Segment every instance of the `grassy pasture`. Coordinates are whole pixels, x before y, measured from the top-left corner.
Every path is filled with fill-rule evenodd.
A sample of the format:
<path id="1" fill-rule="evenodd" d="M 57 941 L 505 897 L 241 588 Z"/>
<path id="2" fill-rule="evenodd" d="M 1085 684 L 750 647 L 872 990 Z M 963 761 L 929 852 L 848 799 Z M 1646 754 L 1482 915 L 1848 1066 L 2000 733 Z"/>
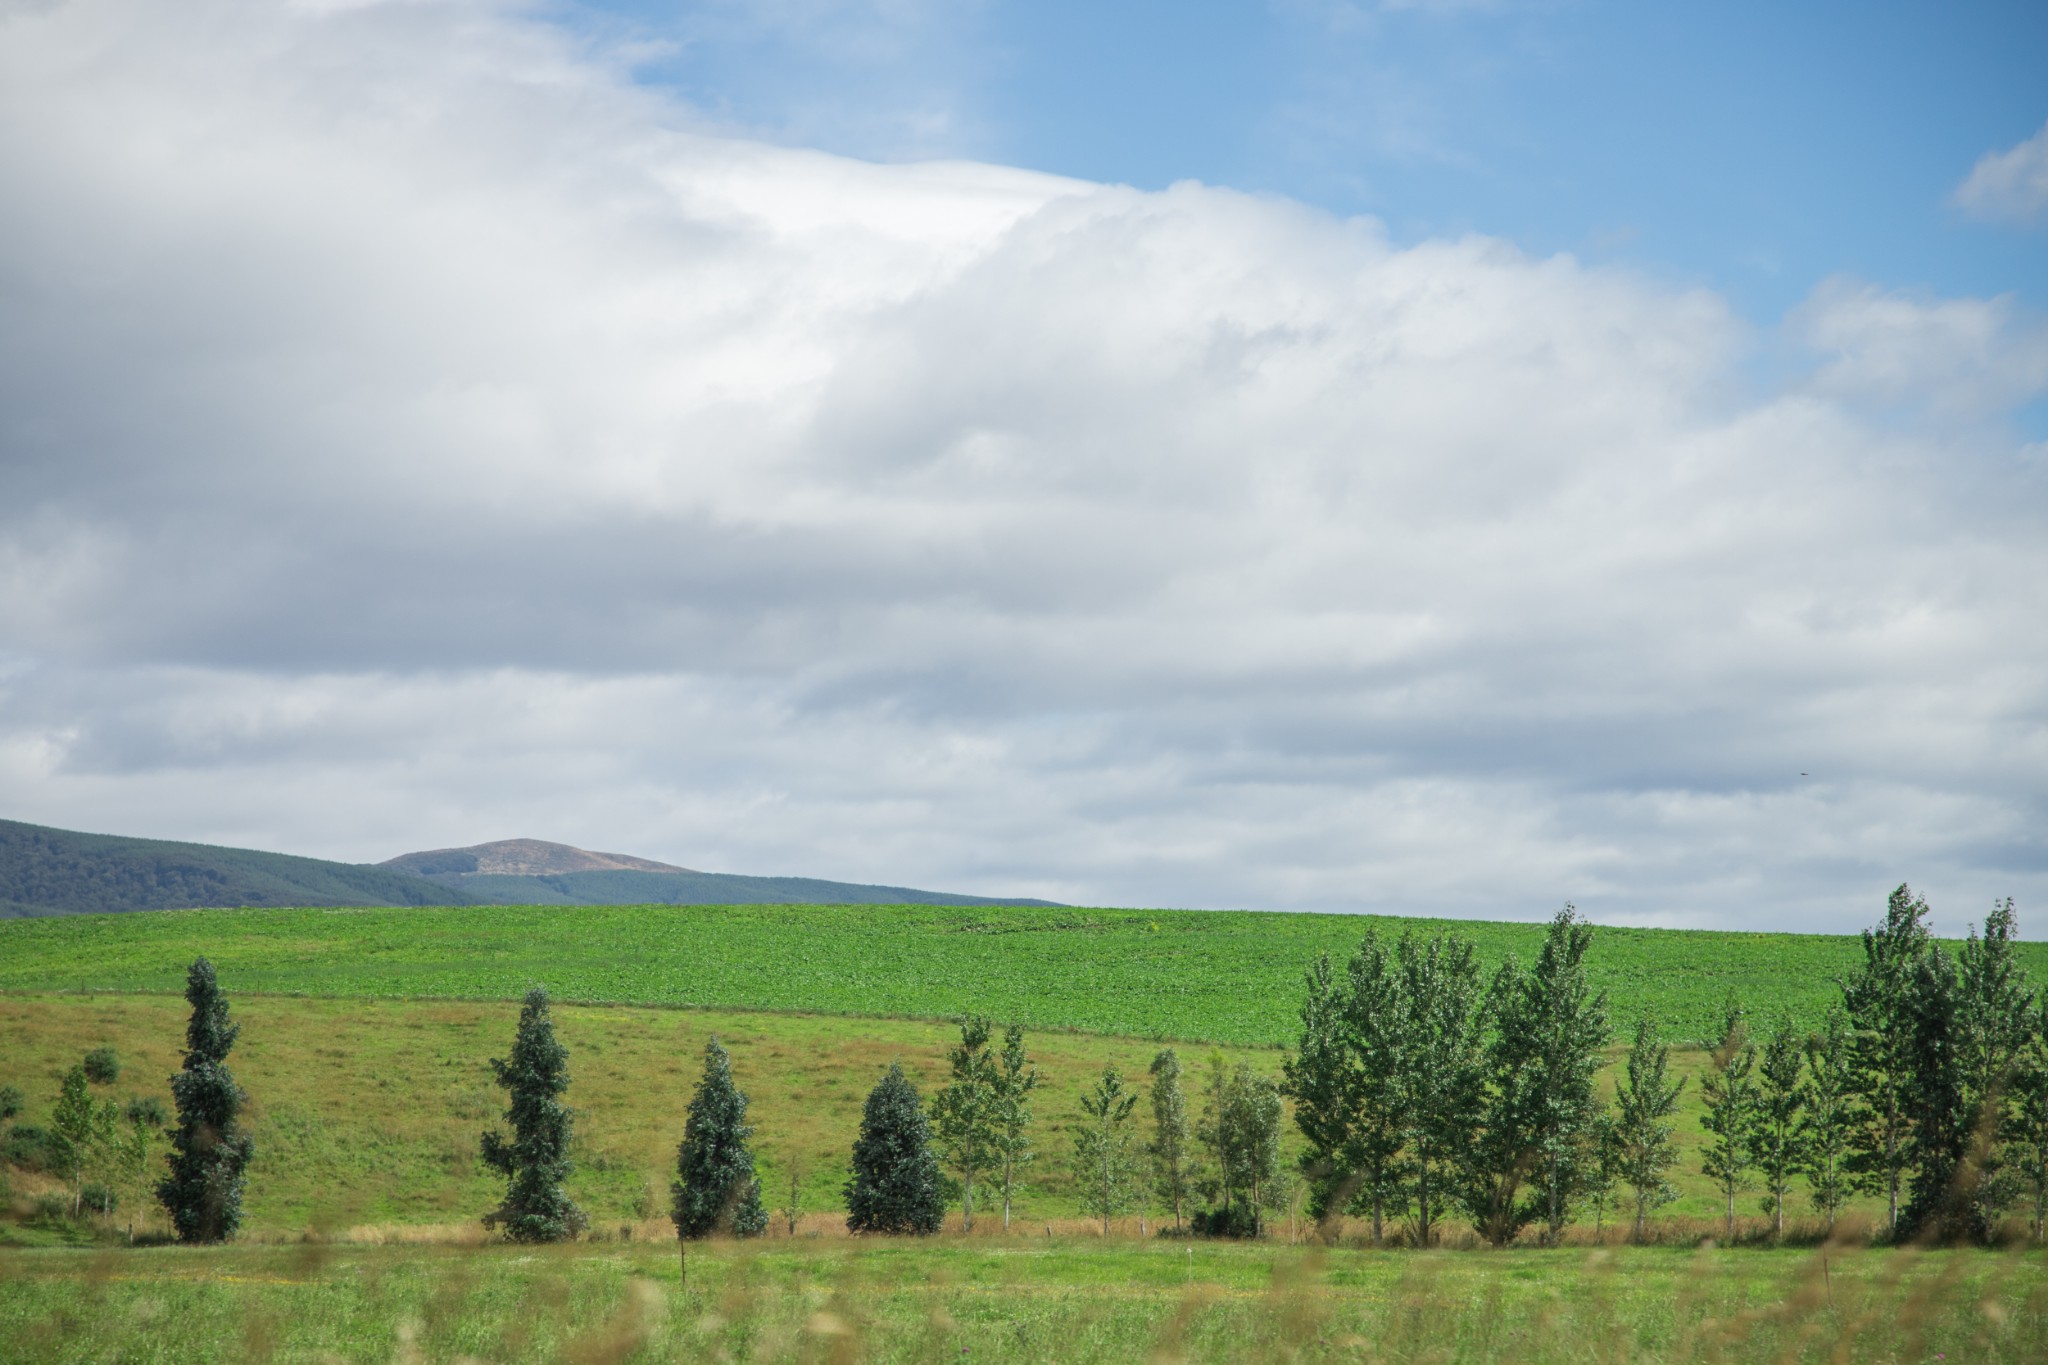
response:
<path id="1" fill-rule="evenodd" d="M 509 1048 L 518 1006 L 507 1002 L 359 1001 L 246 996 L 232 1004 L 243 1031 L 231 1064 L 251 1097 L 249 1121 L 259 1151 L 249 1178 L 247 1210 L 251 1235 L 275 1237 L 358 1225 L 473 1226 L 501 1188 L 476 1160 L 478 1134 L 503 1109 L 503 1093 L 491 1085 L 486 1059 Z M 929 1022 L 629 1007 L 557 1006 L 557 1034 L 569 1049 L 579 1169 L 571 1191 L 601 1227 L 661 1216 L 684 1108 L 700 1073 L 702 1042 L 715 1030 L 730 1048 L 737 1080 L 749 1093 L 770 1206 L 782 1203 L 782 1173 L 793 1158 L 804 1175 L 803 1207 L 819 1213 L 837 1209 L 865 1091 L 892 1060 L 900 1060 L 927 1094 L 942 1081 L 951 1027 Z M 63 1071 L 89 1048 L 111 1044 L 127 1064 L 115 1094 L 154 1093 L 169 1101 L 166 1079 L 177 1065 L 185 1013 L 184 1001 L 166 996 L 0 996 L 0 1080 L 28 1093 L 30 1121 L 46 1121 Z M 1141 1086 L 1157 1043 L 1098 1035 L 1047 1033 L 1029 1037 L 1044 1083 L 1035 1103 L 1041 1157 L 1017 1206 L 1026 1227 L 1079 1216 L 1064 1162 L 1080 1094 L 1112 1060 Z M 1697 1081 L 1687 1086 L 1680 1117 L 1681 1165 L 1673 1174 L 1684 1196 L 1666 1215 L 1706 1221 L 1720 1210 L 1698 1167 Z M 1222 1054 L 1277 1074 L 1278 1050 L 1228 1048 Z M 1184 1065 L 1197 1074 L 1211 1048 L 1181 1047 Z M 1681 1074 L 1697 1069 L 1700 1053 L 1674 1055 Z M 1755 1214 L 1755 1195 L 1747 1195 L 1740 1211 Z M 1793 1212 L 1807 1212 L 1802 1189 Z"/>
<path id="2" fill-rule="evenodd" d="M 178 992 L 185 965 L 202 953 L 214 960 L 229 991 L 350 997 L 516 998 L 531 982 L 545 982 L 559 999 L 930 1019 L 976 1010 L 1038 1028 L 1274 1046 L 1294 1036 L 1303 968 L 1320 950 L 1347 957 L 1365 928 L 1454 928 L 1474 938 L 1488 967 L 1510 952 L 1529 960 L 1542 936 L 1541 925 L 1302 914 L 908 906 L 642 906 L 172 910 L 0 923 L 0 992 L 71 990 Z M 1833 980 L 1860 960 L 1854 937 L 1602 928 L 1588 960 L 1595 982 L 1610 992 L 1618 1030 L 1647 1010 L 1676 1038 L 1702 1037 L 1731 989 L 1763 1020 L 1783 1011 L 1812 1022 L 1836 996 Z M 2048 943 L 2023 943 L 2019 954 L 2038 980 L 2048 980 Z"/>
<path id="3" fill-rule="evenodd" d="M 0 1339 L 19 1362 L 356 1361 L 1005 1361 L 1270 1360 L 1321 1361 L 2036 1361 L 2048 1357 L 2048 1263 L 2039 1254 L 1621 1249 L 1402 1254 L 1304 1248 L 1058 1237 L 977 1243 L 775 1240 L 749 1245 L 705 1244 L 692 1251 L 688 1287 L 678 1285 L 673 1247 L 613 1243 L 542 1249 L 300 1246 L 98 1252 L 0 1251 Z"/>

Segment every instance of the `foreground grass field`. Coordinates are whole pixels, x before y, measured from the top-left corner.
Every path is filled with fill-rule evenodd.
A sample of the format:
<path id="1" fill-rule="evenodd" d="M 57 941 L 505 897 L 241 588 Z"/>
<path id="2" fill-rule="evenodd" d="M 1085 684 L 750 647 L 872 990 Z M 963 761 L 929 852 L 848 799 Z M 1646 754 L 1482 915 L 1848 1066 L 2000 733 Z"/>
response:
<path id="1" fill-rule="evenodd" d="M 960 1245 L 882 1240 L 855 1243 L 796 1240 L 697 1246 L 682 1287 L 672 1245 L 590 1244 L 548 1249 L 301 1246 L 124 1252 L 0 1251 L 0 1335 L 8 1361 L 835 1361 L 1469 1361 L 2038 1361 L 2048 1357 L 2048 1263 L 2039 1254 L 1616 1249 L 1410 1254 L 1069 1237 Z"/>
<path id="2" fill-rule="evenodd" d="M 520 907 L 170 911 L 0 922 L 0 992 L 67 990 L 176 993 L 194 956 L 210 956 L 229 992 L 508 1000 L 540 981 L 560 999 L 935 1019 L 975 1010 L 1036 1028 L 1270 1046 L 1294 1038 L 1304 966 L 1320 951 L 1347 958 L 1368 924 L 1386 933 L 1454 928 L 1474 938 L 1488 967 L 1510 952 L 1529 960 L 1541 938 L 1542 925 L 1272 913 L 931 907 L 720 906 Z M 1730 990 L 1765 1020 L 1784 1010 L 1810 1023 L 1838 996 L 1832 982 L 1861 958 L 1855 938 L 1602 928 L 1588 960 L 1594 982 L 1610 991 L 1617 1029 L 1649 1011 L 1679 1040 L 1705 1036 Z M 2048 980 L 2048 943 L 2022 943 L 2019 955 L 2037 980 Z"/>
<path id="3" fill-rule="evenodd" d="M 232 1064 L 252 1100 L 248 1119 L 259 1153 L 250 1174 L 247 1207 L 251 1235 L 273 1237 L 368 1224 L 473 1225 L 502 1189 L 477 1163 L 478 1133 L 504 1109 L 485 1062 L 509 1046 L 518 1006 L 501 1002 L 351 1001 L 252 996 L 233 1002 L 243 1030 Z M 569 1050 L 577 1119 L 573 1195 L 603 1226 L 660 1216 L 687 1100 L 700 1074 L 702 1043 L 715 1030 L 731 1050 L 736 1078 L 749 1093 L 768 1202 L 779 1207 L 790 1162 L 802 1172 L 802 1208 L 820 1213 L 841 1208 L 840 1192 L 865 1093 L 892 1060 L 900 1060 L 927 1094 L 942 1081 L 953 1028 L 929 1022 L 627 1007 L 559 1006 L 557 1032 Z M 127 1063 L 117 1094 L 155 1094 L 169 1102 L 166 1080 L 179 1062 L 185 1002 L 168 996 L 0 996 L 0 1084 L 18 1085 L 30 1099 L 27 1120 L 45 1122 L 63 1071 L 89 1048 L 112 1045 Z M 1030 1170 L 1017 1210 L 1029 1226 L 1079 1216 L 1065 1161 L 1080 1094 L 1111 1061 L 1142 1087 L 1157 1042 L 1049 1032 L 1028 1039 L 1044 1081 L 1034 1103 L 1041 1160 Z M 1699 1168 L 1697 1082 L 1688 1085 L 1679 1119 L 1681 1200 L 1665 1213 L 1680 1220 L 1710 1220 L 1720 1208 Z M 1274 1075 L 1282 1059 L 1276 1049 L 1214 1049 Z M 1213 1049 L 1200 1045 L 1180 1048 L 1189 1070 L 1198 1073 Z M 1676 1057 L 1681 1073 L 1698 1067 L 1699 1053 Z M 27 1235 L 0 1222 L 0 1239 Z M 1296 1138 L 1291 1122 L 1284 1131 L 1290 1153 Z"/>

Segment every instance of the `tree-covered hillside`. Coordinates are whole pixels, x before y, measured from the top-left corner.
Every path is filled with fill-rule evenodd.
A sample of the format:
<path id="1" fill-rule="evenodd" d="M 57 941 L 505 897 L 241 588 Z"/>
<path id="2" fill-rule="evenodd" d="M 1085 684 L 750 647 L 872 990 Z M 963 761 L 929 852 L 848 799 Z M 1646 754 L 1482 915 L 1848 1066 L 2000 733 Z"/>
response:
<path id="1" fill-rule="evenodd" d="M 414 876 L 373 867 L 243 849 L 75 832 L 0 820 L 0 917 L 225 906 L 399 906 L 472 904 L 474 898 L 457 889 Z"/>

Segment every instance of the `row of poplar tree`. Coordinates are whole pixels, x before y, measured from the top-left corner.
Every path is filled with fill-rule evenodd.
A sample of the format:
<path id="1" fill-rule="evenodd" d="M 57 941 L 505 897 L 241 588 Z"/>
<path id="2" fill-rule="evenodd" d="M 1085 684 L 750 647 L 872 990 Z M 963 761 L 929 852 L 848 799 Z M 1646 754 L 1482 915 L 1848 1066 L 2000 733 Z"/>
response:
<path id="1" fill-rule="evenodd" d="M 855 1232 L 929 1234 L 939 1230 L 950 1198 L 960 1199 L 965 1229 L 972 1230 L 977 1209 L 999 1203 L 1006 1230 L 1023 1171 L 1037 1160 L 1031 1099 L 1041 1083 L 1019 1026 L 1007 1027 L 999 1044 L 989 1019 L 968 1015 L 948 1056 L 949 1081 L 926 1102 L 898 1064 L 893 1064 L 865 1100 L 844 1193 L 848 1228 Z M 1141 1096 L 1109 1065 L 1082 1100 L 1068 1161 L 1084 1209 L 1104 1223 L 1140 1207 L 1149 1186 L 1180 1229 L 1257 1236 L 1263 1213 L 1285 1181 L 1279 1154 L 1284 1099 L 1275 1081 L 1212 1057 L 1201 1120 L 1191 1124 L 1177 1054 L 1166 1048 L 1151 1063 L 1151 1140 L 1142 1142 L 1134 1114 Z M 509 1093 L 510 1140 L 499 1130 L 484 1133 L 481 1157 L 508 1180 L 505 1201 L 483 1221 L 516 1241 L 555 1241 L 576 1236 L 588 1221 L 566 1194 L 572 1112 L 561 1100 L 568 1086 L 567 1050 L 554 1036 L 546 991 L 537 988 L 526 995 L 510 1057 L 491 1061 L 497 1080 Z M 733 1082 L 729 1055 L 714 1035 L 705 1045 L 703 1074 L 688 1105 L 671 1194 L 671 1217 L 681 1238 L 759 1235 L 769 1223 L 752 1150 L 747 1096 Z"/>
<path id="2" fill-rule="evenodd" d="M 1568 905 L 1551 923 L 1539 954 L 1526 969 L 1511 957 L 1484 980 L 1471 941 L 1453 932 L 1389 943 L 1370 932 L 1340 975 L 1326 955 L 1309 968 L 1299 1048 L 1285 1063 L 1314 1214 L 1367 1216 L 1377 1241 L 1397 1224 L 1408 1239 L 1429 1246 L 1456 1215 L 1498 1245 L 1534 1226 L 1550 1242 L 1589 1208 L 1598 1221 L 1618 1194 L 1631 1205 L 1637 1237 L 1650 1213 L 1674 1200 L 1675 1113 L 1685 1081 L 1669 1076 L 1669 1046 L 1649 1017 L 1638 1021 L 1610 1102 L 1595 1087 L 1611 1032 L 1605 993 L 1592 990 L 1584 961 L 1594 933 Z M 2037 996 L 2015 956 L 2013 902 L 2000 902 L 1954 955 L 1930 937 L 1927 903 L 1902 885 L 1890 896 L 1884 923 L 1862 934 L 1863 955 L 1818 1029 L 1801 1031 L 1787 1016 L 1755 1038 L 1740 1002 L 1729 1001 L 1707 1053 L 1699 1090 L 1707 1138 L 1700 1167 L 1721 1193 L 1732 1238 L 1739 1192 L 1760 1186 L 1774 1236 L 1782 1233 L 1793 1182 L 1800 1179 L 1830 1230 L 1848 1198 L 1860 1192 L 1885 1199 L 1887 1233 L 1895 1239 L 1989 1240 L 2015 1208 L 2025 1207 L 2038 1240 L 2048 1211 L 2048 996 Z"/>

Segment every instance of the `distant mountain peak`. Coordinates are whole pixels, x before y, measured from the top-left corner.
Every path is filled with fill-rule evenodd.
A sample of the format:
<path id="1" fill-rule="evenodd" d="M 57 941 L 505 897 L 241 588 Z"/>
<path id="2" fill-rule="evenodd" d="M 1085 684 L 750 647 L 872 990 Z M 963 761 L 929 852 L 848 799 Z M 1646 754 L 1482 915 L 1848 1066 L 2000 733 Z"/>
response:
<path id="1" fill-rule="evenodd" d="M 533 839 L 508 839 L 465 847 L 412 852 L 388 860 L 377 865 L 422 876 L 461 874 L 543 876 L 600 871 L 688 872 L 686 868 L 628 855 L 590 851 L 563 844 Z"/>

